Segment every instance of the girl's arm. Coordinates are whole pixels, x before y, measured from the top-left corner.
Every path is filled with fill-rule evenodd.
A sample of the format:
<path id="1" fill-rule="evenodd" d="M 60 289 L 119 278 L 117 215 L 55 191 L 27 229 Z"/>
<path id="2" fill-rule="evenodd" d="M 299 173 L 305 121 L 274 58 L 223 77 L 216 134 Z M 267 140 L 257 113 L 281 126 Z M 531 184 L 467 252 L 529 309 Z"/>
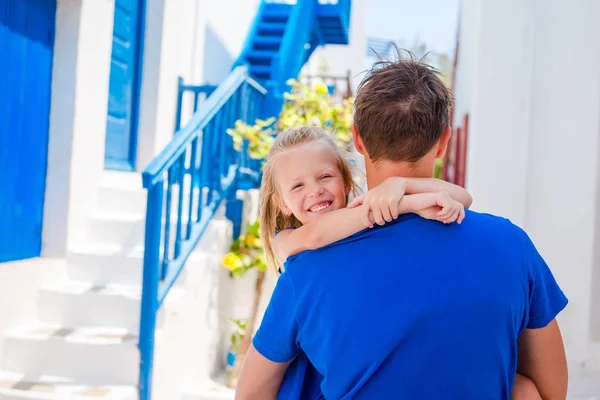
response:
<path id="1" fill-rule="evenodd" d="M 276 257 L 283 263 L 288 257 L 307 250 L 313 250 L 335 242 L 350 236 L 368 227 L 372 227 L 374 222 L 367 205 L 359 205 L 352 208 L 345 208 L 327 213 L 296 229 L 289 229 L 281 231 L 273 240 L 272 245 Z M 464 210 L 462 204 L 452 199 L 447 192 L 436 192 L 401 196 L 400 200 L 396 202 L 396 208 L 390 221 L 402 214 L 420 211 L 437 207 L 441 211 L 428 215 L 421 215 L 429 219 L 435 219 L 447 223 L 456 221 L 461 222 L 464 217 Z"/>
<path id="2" fill-rule="evenodd" d="M 463 188 L 438 179 L 430 178 L 413 178 L 391 177 L 380 184 L 363 195 L 358 197 L 347 206 L 351 208 L 361 204 L 368 206 L 364 209 L 363 220 L 368 213 L 372 213 L 374 221 L 379 225 L 383 225 L 398 217 L 393 215 L 400 199 L 397 195 L 406 193 L 411 194 L 430 194 L 442 191 L 447 192 L 452 198 L 461 203 L 467 208 L 472 204 L 472 199 L 469 193 Z M 430 218 L 435 207 L 420 216 L 429 219 L 437 219 L 443 222 L 446 222 L 444 218 Z M 412 212 L 423 211 L 420 207 Z"/>
<path id="3" fill-rule="evenodd" d="M 464 207 L 468 209 L 472 204 L 472 196 L 464 188 L 436 178 L 390 178 L 387 180 L 394 179 L 405 179 L 406 194 L 411 194 L 435 192 L 444 191 L 448 192 L 453 199 L 458 201 L 464 205 Z"/>
<path id="4" fill-rule="evenodd" d="M 282 230 L 273 239 L 272 244 L 273 250 L 277 258 L 283 263 L 288 257 L 307 250 L 313 250 L 327 245 L 350 236 L 364 229 L 365 225 L 362 220 L 363 207 L 362 205 L 355 208 L 346 208 L 329 212 L 298 228 Z"/>

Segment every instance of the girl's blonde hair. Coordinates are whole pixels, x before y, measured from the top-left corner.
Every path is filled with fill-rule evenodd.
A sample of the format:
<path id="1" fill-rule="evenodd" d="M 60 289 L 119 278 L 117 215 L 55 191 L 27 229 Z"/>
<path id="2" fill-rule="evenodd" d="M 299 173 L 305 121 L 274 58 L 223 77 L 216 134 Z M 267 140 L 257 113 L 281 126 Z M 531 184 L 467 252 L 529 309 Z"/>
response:
<path id="1" fill-rule="evenodd" d="M 320 142 L 326 144 L 335 153 L 340 171 L 346 188 L 350 190 L 353 194 L 357 193 L 358 188 L 353 179 L 352 168 L 344 151 L 337 146 L 332 136 L 319 127 L 305 126 L 307 127 L 290 128 L 277 135 L 264 163 L 261 187 L 260 216 L 260 234 L 268 266 L 278 274 L 281 263 L 275 256 L 272 246 L 272 242 L 276 232 L 291 227 L 299 227 L 303 224 L 293 215 L 288 216 L 281 211 L 279 204 L 281 198 L 275 176 L 275 170 L 277 159 L 281 153 L 295 146 Z"/>

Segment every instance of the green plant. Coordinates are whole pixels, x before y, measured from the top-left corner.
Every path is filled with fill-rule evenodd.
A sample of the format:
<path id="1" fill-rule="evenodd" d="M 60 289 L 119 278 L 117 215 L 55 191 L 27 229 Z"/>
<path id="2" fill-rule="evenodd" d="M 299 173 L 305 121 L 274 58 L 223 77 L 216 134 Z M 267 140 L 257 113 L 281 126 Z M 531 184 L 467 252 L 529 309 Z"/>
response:
<path id="1" fill-rule="evenodd" d="M 227 320 L 232 323 L 235 328 L 233 332 L 230 337 L 230 351 L 236 353 L 239 351 L 240 345 L 244 336 L 246 332 L 247 323 L 247 319 L 231 319 L 231 318 Z"/>
<path id="2" fill-rule="evenodd" d="M 276 132 L 292 127 L 305 126 L 317 126 L 327 128 L 335 137 L 336 143 L 343 148 L 348 148 L 352 139 L 351 131 L 353 108 L 353 99 L 346 99 L 339 103 L 329 93 L 327 86 L 321 82 L 311 86 L 295 80 L 290 80 L 286 83 L 291 87 L 291 91 L 284 94 L 284 104 L 276 124 L 274 117 L 267 120 L 257 120 L 254 125 L 249 125 L 240 120 L 236 121 L 234 128 L 228 129 L 227 133 L 233 137 L 234 147 L 238 152 L 242 150 L 244 140 L 248 141 L 248 155 L 254 159 L 264 159 L 268 153 L 273 142 Z"/>
<path id="3" fill-rule="evenodd" d="M 251 158 L 256 159 L 264 159 L 272 145 L 274 140 L 274 131 L 273 126 L 276 118 L 271 118 L 267 120 L 256 120 L 255 125 L 249 125 L 240 120 L 235 122 L 234 128 L 227 129 L 227 133 L 233 137 L 234 147 L 236 151 L 241 152 L 243 148 L 243 143 L 245 139 L 248 144 L 248 153 Z"/>
<path id="4" fill-rule="evenodd" d="M 222 264 L 231 271 L 233 276 L 241 276 L 251 269 L 256 268 L 263 273 L 267 268 L 266 261 L 259 233 L 259 221 L 257 221 L 248 226 L 246 234 L 240 236 L 232 242 L 229 253 L 223 259 Z"/>

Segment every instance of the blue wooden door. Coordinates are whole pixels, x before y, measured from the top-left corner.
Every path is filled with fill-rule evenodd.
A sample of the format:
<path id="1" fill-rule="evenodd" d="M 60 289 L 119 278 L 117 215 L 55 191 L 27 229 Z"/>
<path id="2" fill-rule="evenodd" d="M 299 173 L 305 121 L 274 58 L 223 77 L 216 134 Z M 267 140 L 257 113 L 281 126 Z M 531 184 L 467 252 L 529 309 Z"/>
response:
<path id="1" fill-rule="evenodd" d="M 109 169 L 130 170 L 135 169 L 136 140 L 137 132 L 137 119 L 139 100 L 139 92 L 141 77 L 141 57 L 144 4 L 142 0 L 116 0 L 115 5 L 109 93 L 105 157 L 105 167 Z"/>
<path id="2" fill-rule="evenodd" d="M 0 262 L 36 257 L 40 255 L 47 157 L 54 34 L 56 6 L 55 0 L 0 0 L 0 118 Z"/>

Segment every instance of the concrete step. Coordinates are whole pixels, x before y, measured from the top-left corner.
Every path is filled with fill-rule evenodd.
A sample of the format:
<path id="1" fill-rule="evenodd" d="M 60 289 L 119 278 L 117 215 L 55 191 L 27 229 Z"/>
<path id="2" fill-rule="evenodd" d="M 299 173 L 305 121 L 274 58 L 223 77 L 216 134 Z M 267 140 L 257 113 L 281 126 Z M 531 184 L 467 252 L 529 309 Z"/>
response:
<path id="1" fill-rule="evenodd" d="M 227 387 L 221 382 L 212 380 L 208 380 L 191 386 L 184 387 L 181 398 L 183 400 L 234 400 L 235 396 L 235 390 Z"/>
<path id="2" fill-rule="evenodd" d="M 142 186 L 142 179 L 141 174 L 134 172 L 111 171 L 107 170 L 103 174 L 99 188 L 96 208 L 102 212 L 122 212 L 143 215 L 145 214 L 147 192 Z"/>
<path id="3" fill-rule="evenodd" d="M 96 284 L 86 282 L 64 281 L 45 285 L 40 290 L 40 294 L 38 311 L 40 320 L 44 322 L 61 324 L 67 326 L 96 327 L 120 327 L 134 332 L 138 332 L 141 298 L 141 289 L 140 285 Z"/>
<path id="4" fill-rule="evenodd" d="M 137 334 L 124 328 L 72 328 L 54 324 L 37 323 L 12 330 L 6 333 L 2 368 L 11 371 L 21 371 L 31 375 L 52 375 L 68 377 L 79 383 L 90 385 L 136 385 L 138 376 L 139 355 L 137 347 Z"/>
<path id="5" fill-rule="evenodd" d="M 80 243 L 86 243 L 113 246 L 117 246 L 128 251 L 135 249 L 141 249 L 144 245 L 145 223 L 145 216 L 126 213 L 104 213 L 96 212 L 90 218 L 87 239 Z M 224 217 L 215 214 L 203 236 L 203 238 L 210 238 L 211 232 L 217 229 L 222 229 Z M 175 241 L 177 230 L 177 216 L 172 213 L 169 231 L 172 245 Z M 181 220 L 181 236 L 183 240 L 186 236 L 188 215 L 184 213 Z M 195 222 L 195 213 L 192 217 Z M 163 223 L 163 233 L 164 231 L 164 221 Z"/>
<path id="6" fill-rule="evenodd" d="M 67 271 L 70 278 L 77 281 L 84 281 L 93 282 L 97 284 L 107 284 L 112 283 L 128 285 L 141 285 L 142 281 L 143 259 L 143 248 L 134 249 L 126 253 L 118 246 L 113 246 L 89 245 L 91 246 L 80 247 L 67 253 Z"/>
<path id="7" fill-rule="evenodd" d="M 117 187 L 100 187 L 98 194 L 98 198 L 97 209 L 102 212 L 120 212 L 136 214 L 142 217 L 145 213 L 147 194 L 146 190 L 142 189 L 137 189 Z"/>
<path id="8" fill-rule="evenodd" d="M 72 280 L 91 282 L 99 284 L 106 284 L 111 283 L 129 285 L 140 285 L 142 281 L 143 260 L 144 250 L 143 245 L 139 243 L 122 244 L 112 243 L 87 243 L 76 246 L 67 253 L 67 267 L 68 275 Z M 188 258 L 188 262 L 202 262 L 205 254 L 222 254 L 227 252 L 232 230 L 231 222 L 221 216 L 217 216 L 211 221 L 195 250 Z M 111 222 L 114 229 L 126 229 L 118 226 L 127 222 L 116 222 L 118 218 L 112 222 L 104 221 L 106 232 L 105 238 L 108 239 Z"/>
<path id="9" fill-rule="evenodd" d="M 136 387 L 132 385 L 118 385 L 114 386 L 104 385 L 86 385 L 76 382 L 72 379 L 68 378 L 45 375 L 33 375 L 3 371 L 0 371 L 0 400 L 91 400 L 95 399 L 114 400 L 137 400 L 137 394 Z"/>

